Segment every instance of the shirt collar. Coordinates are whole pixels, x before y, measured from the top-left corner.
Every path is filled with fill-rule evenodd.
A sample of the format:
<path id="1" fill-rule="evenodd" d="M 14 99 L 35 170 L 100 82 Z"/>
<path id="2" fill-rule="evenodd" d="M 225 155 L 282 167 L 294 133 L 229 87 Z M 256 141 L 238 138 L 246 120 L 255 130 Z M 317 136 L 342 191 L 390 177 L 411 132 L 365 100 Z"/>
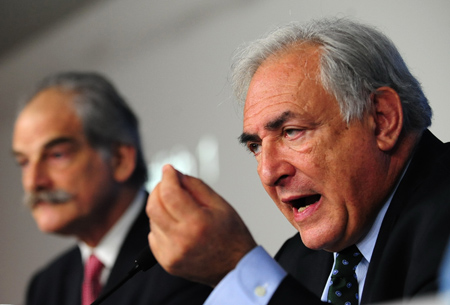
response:
<path id="1" fill-rule="evenodd" d="M 367 235 L 358 243 L 356 245 L 358 249 L 366 260 L 370 263 L 371 258 L 375 245 L 381 226 L 383 220 L 387 210 L 391 202 L 393 196 L 393 192 L 392 194 L 379 212 L 375 221 Z"/>
<path id="2" fill-rule="evenodd" d="M 137 216 L 143 207 L 143 203 L 145 198 L 145 190 L 140 190 L 136 195 L 133 201 L 122 216 L 103 238 L 98 245 L 94 248 L 89 247 L 88 245 L 81 241 L 79 243 L 79 247 L 81 252 L 83 263 L 86 262 L 90 255 L 93 254 L 100 260 L 107 269 L 111 269 L 118 255 L 121 246 L 128 232 Z"/>

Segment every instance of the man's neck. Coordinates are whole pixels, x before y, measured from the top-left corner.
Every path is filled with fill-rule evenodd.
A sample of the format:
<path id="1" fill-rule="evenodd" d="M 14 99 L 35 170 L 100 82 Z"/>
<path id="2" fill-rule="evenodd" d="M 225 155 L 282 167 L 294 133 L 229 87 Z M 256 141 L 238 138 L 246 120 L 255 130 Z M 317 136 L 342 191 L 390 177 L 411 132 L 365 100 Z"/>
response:
<path id="1" fill-rule="evenodd" d="M 118 191 L 111 205 L 111 208 L 105 211 L 99 211 L 88 221 L 92 222 L 84 227 L 88 228 L 77 234 L 77 238 L 92 248 L 96 247 L 113 226 L 114 226 L 132 203 L 139 189 L 135 187 L 130 187 L 122 186 L 122 189 Z"/>

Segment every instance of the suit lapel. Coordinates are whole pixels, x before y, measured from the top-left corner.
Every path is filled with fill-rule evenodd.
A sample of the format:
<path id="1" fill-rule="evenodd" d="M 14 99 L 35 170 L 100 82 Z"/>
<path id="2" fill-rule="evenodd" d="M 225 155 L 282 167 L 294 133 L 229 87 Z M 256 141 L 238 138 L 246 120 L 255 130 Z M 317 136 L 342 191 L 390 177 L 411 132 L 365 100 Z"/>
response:
<path id="1" fill-rule="evenodd" d="M 111 273 L 106 284 L 103 288 L 103 292 L 108 290 L 115 286 L 118 282 L 122 280 L 134 266 L 134 261 L 137 255 L 144 247 L 148 245 L 148 241 L 147 237 L 149 232 L 149 220 L 145 212 L 145 203 L 144 207 L 134 222 L 121 247 L 117 258 L 111 271 Z M 148 194 L 145 199 L 145 201 L 147 200 Z"/>
<path id="2" fill-rule="evenodd" d="M 321 297 L 334 261 L 333 254 L 329 252 L 312 250 L 306 247 L 301 240 L 300 235 L 297 233 L 285 243 L 276 255 L 275 258 L 281 266 L 308 290 L 319 298 Z M 310 266 L 316 266 L 313 268 Z"/>
<path id="3" fill-rule="evenodd" d="M 375 301 L 374 297 L 381 293 L 377 290 L 375 279 L 381 260 L 386 253 L 386 245 L 391 234 L 394 229 L 398 219 L 412 201 L 415 192 L 425 180 L 423 177 L 428 177 L 433 169 L 433 163 L 443 151 L 444 144 L 427 130 L 424 133 L 419 143 L 407 170 L 392 200 L 388 210 L 384 218 L 375 246 L 365 282 L 361 304 L 367 304 Z"/>
<path id="4" fill-rule="evenodd" d="M 83 273 L 84 275 L 82 260 L 80 251 L 77 246 L 73 251 L 70 252 L 67 261 L 68 262 L 62 271 L 62 275 L 58 277 L 62 279 L 66 279 L 61 281 L 61 286 L 57 286 L 60 288 L 54 288 L 58 290 L 60 302 L 62 300 L 64 300 L 60 303 L 70 305 L 77 305 L 81 304 L 81 284 L 83 280 Z"/>

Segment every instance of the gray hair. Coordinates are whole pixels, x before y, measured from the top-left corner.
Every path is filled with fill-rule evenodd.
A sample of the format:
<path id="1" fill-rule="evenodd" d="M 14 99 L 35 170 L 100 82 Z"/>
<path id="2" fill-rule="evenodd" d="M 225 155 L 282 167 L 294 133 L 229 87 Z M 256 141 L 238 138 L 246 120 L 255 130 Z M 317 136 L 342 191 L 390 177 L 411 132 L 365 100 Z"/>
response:
<path id="1" fill-rule="evenodd" d="M 114 149 L 116 145 L 121 144 L 131 145 L 136 148 L 137 154 L 136 168 L 128 181 L 133 186 L 142 186 L 147 179 L 147 169 L 142 150 L 138 126 L 138 119 L 126 102 L 117 91 L 109 80 L 97 73 L 71 72 L 63 72 L 48 76 L 39 83 L 32 94 L 31 97 L 46 89 L 53 88 L 57 88 L 76 93 L 73 102 L 74 106 L 82 122 L 84 132 L 90 145 L 99 151 L 106 157 L 111 157 Z"/>
<path id="2" fill-rule="evenodd" d="M 269 56 L 288 50 L 293 46 L 302 43 L 310 43 L 318 46 L 322 52 L 320 67 L 320 80 L 325 90 L 336 98 L 340 106 L 341 114 L 347 123 L 354 119 L 361 119 L 366 112 L 372 109 L 371 95 L 377 93 L 377 89 L 384 86 L 390 87 L 397 92 L 402 102 L 404 118 L 403 130 L 408 131 L 421 131 L 431 125 L 432 111 L 419 83 L 409 71 L 401 56 L 392 41 L 376 29 L 344 18 L 345 19 L 328 19 L 316 20 L 306 24 L 291 23 L 275 30 L 264 38 L 259 39 L 237 51 L 232 73 L 232 86 L 235 94 L 240 104 L 244 104 L 251 79 L 258 68 Z"/>

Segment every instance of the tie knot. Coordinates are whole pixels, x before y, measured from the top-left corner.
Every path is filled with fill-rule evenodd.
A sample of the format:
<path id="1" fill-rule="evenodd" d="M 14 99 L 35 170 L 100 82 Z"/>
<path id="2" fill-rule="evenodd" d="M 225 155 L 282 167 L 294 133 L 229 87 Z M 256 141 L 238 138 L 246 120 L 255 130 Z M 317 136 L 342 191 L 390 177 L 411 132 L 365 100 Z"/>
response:
<path id="1" fill-rule="evenodd" d="M 335 270 L 333 270 L 333 276 L 340 277 L 347 276 L 353 274 L 355 269 L 362 259 L 362 255 L 358 249 L 355 245 L 353 245 L 337 253 L 336 256 Z"/>

